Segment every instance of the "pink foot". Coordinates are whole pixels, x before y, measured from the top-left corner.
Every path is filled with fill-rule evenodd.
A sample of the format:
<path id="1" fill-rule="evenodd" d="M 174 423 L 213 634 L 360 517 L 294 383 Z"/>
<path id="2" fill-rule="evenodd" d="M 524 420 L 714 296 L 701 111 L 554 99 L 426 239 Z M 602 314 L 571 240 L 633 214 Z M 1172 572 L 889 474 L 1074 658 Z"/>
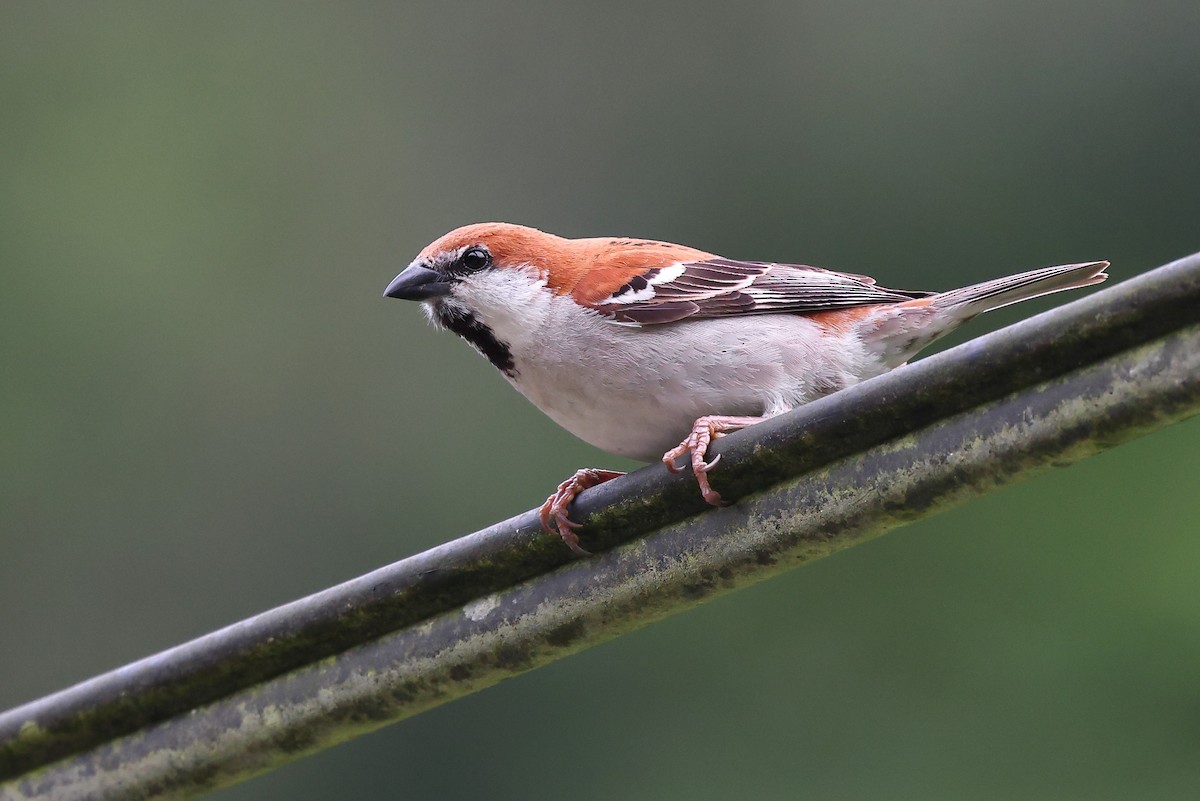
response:
<path id="1" fill-rule="evenodd" d="M 568 518 L 567 509 L 579 493 L 587 489 L 624 475 L 622 472 L 590 468 L 584 468 L 577 471 L 573 477 L 561 483 L 553 494 L 549 496 L 540 508 L 539 515 L 543 529 L 549 534 L 559 536 L 572 551 L 581 556 L 592 555 L 580 546 L 578 538 L 574 531 L 582 526 Z"/>
<path id="2" fill-rule="evenodd" d="M 710 462 L 705 461 L 708 447 L 713 439 L 717 439 L 730 432 L 741 429 L 762 421 L 766 418 L 758 417 L 705 416 L 696 420 L 689 436 L 676 447 L 664 454 L 662 460 L 667 469 L 677 474 L 683 470 L 676 463 L 678 459 L 690 454 L 691 467 L 705 501 L 714 506 L 723 506 L 727 505 L 718 493 L 711 488 L 707 474 L 720 461 L 720 456 Z"/>

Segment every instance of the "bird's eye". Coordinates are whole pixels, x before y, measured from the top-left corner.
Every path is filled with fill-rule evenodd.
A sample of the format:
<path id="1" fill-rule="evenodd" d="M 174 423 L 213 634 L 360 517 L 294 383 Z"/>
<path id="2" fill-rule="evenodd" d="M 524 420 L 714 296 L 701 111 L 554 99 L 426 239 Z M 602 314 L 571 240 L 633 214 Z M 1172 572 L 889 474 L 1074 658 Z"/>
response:
<path id="1" fill-rule="evenodd" d="M 479 247 L 472 247 L 465 251 L 460 258 L 460 262 L 465 269 L 472 272 L 476 272 L 484 269 L 490 264 L 491 258 L 489 253 L 486 249 Z"/>

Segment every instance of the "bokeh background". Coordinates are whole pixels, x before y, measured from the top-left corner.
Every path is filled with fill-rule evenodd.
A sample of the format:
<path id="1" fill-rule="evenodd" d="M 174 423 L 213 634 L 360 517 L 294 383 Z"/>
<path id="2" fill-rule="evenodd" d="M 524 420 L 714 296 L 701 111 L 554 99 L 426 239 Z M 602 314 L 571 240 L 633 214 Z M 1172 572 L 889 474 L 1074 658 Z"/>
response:
<path id="1" fill-rule="evenodd" d="M 1183 3 L 818 1 L 763 3 L 3 3 L 0 20 L 0 707 L 12 706 L 530 508 L 576 466 L 634 466 L 593 450 L 545 420 L 468 347 L 427 327 L 417 306 L 380 298 L 384 285 L 427 241 L 464 222 L 501 218 L 568 235 L 622 234 L 677 240 L 734 257 L 799 261 L 873 275 L 892 285 L 939 289 L 1057 262 L 1109 257 L 1117 281 L 1200 248 L 1200 5 Z M 370 798 L 675 799 L 1193 799 L 1200 795 L 1200 419 L 1036 479 L 218 794 L 217 800 Z M 971 337 L 1056 303 L 1046 300 L 987 316 L 962 333 Z"/>

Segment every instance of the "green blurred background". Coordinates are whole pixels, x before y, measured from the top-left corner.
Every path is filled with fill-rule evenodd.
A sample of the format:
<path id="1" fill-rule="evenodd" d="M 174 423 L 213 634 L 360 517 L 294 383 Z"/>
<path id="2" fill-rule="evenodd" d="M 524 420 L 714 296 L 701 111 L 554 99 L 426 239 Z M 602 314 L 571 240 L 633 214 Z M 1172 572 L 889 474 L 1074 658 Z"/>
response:
<path id="1" fill-rule="evenodd" d="M 916 288 L 944 288 L 1056 262 L 1111 258 L 1117 282 L 1200 247 L 1200 5 L 1185 2 L 822 2 L 786 3 L 88 3 L 4 2 L 0 15 L 0 707 L 12 706 L 530 508 L 577 466 L 632 467 L 557 430 L 466 346 L 427 327 L 416 306 L 380 298 L 385 284 L 426 242 L 462 223 L 501 218 L 568 235 L 624 234 L 676 240 L 734 257 L 805 261 Z M 594 799 L 1195 799 L 1200 793 L 1200 547 L 1199 419 L 1055 472 L 215 795 L 219 799 L 461 798 Z M 1056 304 L 1043 300 L 978 320 L 956 342 Z"/>

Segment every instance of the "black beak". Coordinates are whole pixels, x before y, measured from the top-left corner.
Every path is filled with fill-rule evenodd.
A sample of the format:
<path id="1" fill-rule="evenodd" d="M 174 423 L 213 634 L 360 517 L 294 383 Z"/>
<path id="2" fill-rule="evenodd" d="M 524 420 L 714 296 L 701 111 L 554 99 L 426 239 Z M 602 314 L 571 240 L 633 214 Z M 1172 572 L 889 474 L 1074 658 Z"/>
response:
<path id="1" fill-rule="evenodd" d="M 432 270 L 412 264 L 394 278 L 383 293 L 387 297 L 411 300 L 423 300 L 449 294 L 452 284 L 440 274 Z"/>

